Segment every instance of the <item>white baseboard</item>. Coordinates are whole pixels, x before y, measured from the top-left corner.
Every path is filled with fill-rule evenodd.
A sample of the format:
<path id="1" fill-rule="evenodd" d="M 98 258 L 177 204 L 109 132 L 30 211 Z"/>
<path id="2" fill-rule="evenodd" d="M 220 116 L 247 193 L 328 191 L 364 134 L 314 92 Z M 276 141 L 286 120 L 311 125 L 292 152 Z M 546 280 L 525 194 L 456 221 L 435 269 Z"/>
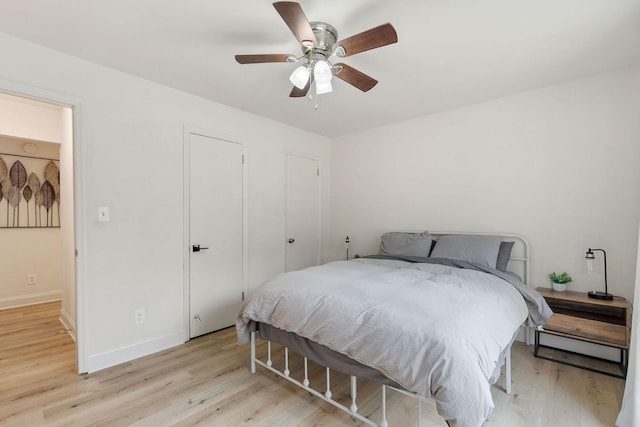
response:
<path id="1" fill-rule="evenodd" d="M 37 304 L 49 302 L 57 301 L 62 299 L 62 292 L 58 290 L 57 291 L 53 291 L 37 293 L 19 296 L 0 298 L 0 309 L 4 309 L 13 308 Z"/>
<path id="2" fill-rule="evenodd" d="M 76 335 L 76 323 L 67 312 L 63 309 L 61 309 L 59 319 L 69 334 L 75 342 L 77 342 Z"/>
<path id="3" fill-rule="evenodd" d="M 179 345 L 184 344 L 184 332 L 180 331 L 165 336 L 134 344 L 106 352 L 88 356 L 87 372 L 91 373 L 154 353 Z"/>

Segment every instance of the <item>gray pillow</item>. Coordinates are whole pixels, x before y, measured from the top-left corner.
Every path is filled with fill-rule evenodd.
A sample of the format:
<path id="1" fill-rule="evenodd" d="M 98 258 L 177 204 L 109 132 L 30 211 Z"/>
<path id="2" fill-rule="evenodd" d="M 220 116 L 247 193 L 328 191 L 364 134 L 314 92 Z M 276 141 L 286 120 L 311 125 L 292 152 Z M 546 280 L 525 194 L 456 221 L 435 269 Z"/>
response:
<path id="1" fill-rule="evenodd" d="M 390 255 L 428 257 L 431 247 L 432 239 L 429 231 L 421 233 L 389 232 L 385 233 L 381 236 L 381 241 L 379 249 L 379 254 L 386 255 Z"/>
<path id="2" fill-rule="evenodd" d="M 500 244 L 499 250 L 496 262 L 496 269 L 504 272 L 506 271 L 508 262 L 511 256 L 511 252 L 514 244 L 514 242 L 510 242 L 502 241 Z"/>
<path id="3" fill-rule="evenodd" d="M 430 256 L 434 258 L 444 258 L 460 260 L 496 268 L 496 263 L 502 237 L 498 236 L 464 235 L 443 235 L 438 238 L 436 245 Z"/>

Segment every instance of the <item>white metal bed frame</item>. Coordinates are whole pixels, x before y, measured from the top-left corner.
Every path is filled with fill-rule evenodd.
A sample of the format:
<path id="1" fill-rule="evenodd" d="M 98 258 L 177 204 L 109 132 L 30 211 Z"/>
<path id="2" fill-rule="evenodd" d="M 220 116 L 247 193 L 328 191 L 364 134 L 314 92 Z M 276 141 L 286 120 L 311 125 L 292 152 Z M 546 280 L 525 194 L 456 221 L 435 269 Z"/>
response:
<path id="1" fill-rule="evenodd" d="M 386 400 L 387 388 L 416 399 L 418 403 L 418 427 L 422 425 L 421 402 L 435 404 L 435 399 L 421 397 L 415 393 L 387 385 L 381 384 L 381 420 L 379 424 L 359 413 L 357 403 L 357 376 L 350 375 L 351 385 L 351 406 L 347 407 L 332 398 L 330 375 L 330 368 L 326 367 L 326 387 L 324 393 L 310 387 L 308 372 L 308 358 L 303 355 L 304 367 L 304 378 L 302 382 L 291 377 L 289 367 L 289 349 L 284 345 L 284 370 L 280 371 L 273 367 L 271 355 L 271 341 L 267 341 L 267 361 L 262 361 L 256 357 L 256 332 L 251 332 L 250 340 L 251 344 L 251 373 L 256 373 L 256 365 L 260 365 L 280 377 L 285 379 L 357 419 L 371 426 L 378 427 L 388 427 L 386 416 Z M 518 268 L 508 270 L 518 274 L 526 285 L 529 285 L 530 271 L 529 244 L 522 236 L 515 234 L 464 232 L 430 232 L 435 238 L 447 234 L 495 235 L 502 236 L 504 241 L 514 242 L 508 268 L 514 265 Z M 508 395 L 512 394 L 511 373 L 511 344 L 505 351 L 505 390 Z M 530 332 L 525 327 L 525 334 L 526 344 L 530 343 Z"/>

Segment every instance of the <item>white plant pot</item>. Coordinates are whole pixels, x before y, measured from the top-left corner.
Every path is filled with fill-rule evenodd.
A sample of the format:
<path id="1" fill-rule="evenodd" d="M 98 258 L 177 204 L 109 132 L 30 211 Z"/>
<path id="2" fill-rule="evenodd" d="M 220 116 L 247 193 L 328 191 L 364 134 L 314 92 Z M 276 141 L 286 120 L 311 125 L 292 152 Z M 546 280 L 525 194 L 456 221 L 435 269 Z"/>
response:
<path id="1" fill-rule="evenodd" d="M 567 284 L 565 283 L 558 283 L 552 282 L 553 290 L 558 292 L 562 292 L 566 291 Z"/>

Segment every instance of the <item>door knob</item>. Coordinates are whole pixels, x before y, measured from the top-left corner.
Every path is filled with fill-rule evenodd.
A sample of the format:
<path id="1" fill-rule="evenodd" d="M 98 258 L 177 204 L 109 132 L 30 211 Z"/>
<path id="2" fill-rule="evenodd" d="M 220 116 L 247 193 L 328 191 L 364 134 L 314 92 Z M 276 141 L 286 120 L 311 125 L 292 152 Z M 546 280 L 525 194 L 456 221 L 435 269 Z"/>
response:
<path id="1" fill-rule="evenodd" d="M 206 250 L 210 248 L 206 247 L 202 247 L 198 244 L 194 244 L 196 245 L 192 245 L 192 251 L 194 252 L 198 252 L 202 250 Z"/>
<path id="2" fill-rule="evenodd" d="M 293 244 L 295 241 L 295 239 L 291 238 L 289 238 L 288 241 L 289 244 Z"/>

